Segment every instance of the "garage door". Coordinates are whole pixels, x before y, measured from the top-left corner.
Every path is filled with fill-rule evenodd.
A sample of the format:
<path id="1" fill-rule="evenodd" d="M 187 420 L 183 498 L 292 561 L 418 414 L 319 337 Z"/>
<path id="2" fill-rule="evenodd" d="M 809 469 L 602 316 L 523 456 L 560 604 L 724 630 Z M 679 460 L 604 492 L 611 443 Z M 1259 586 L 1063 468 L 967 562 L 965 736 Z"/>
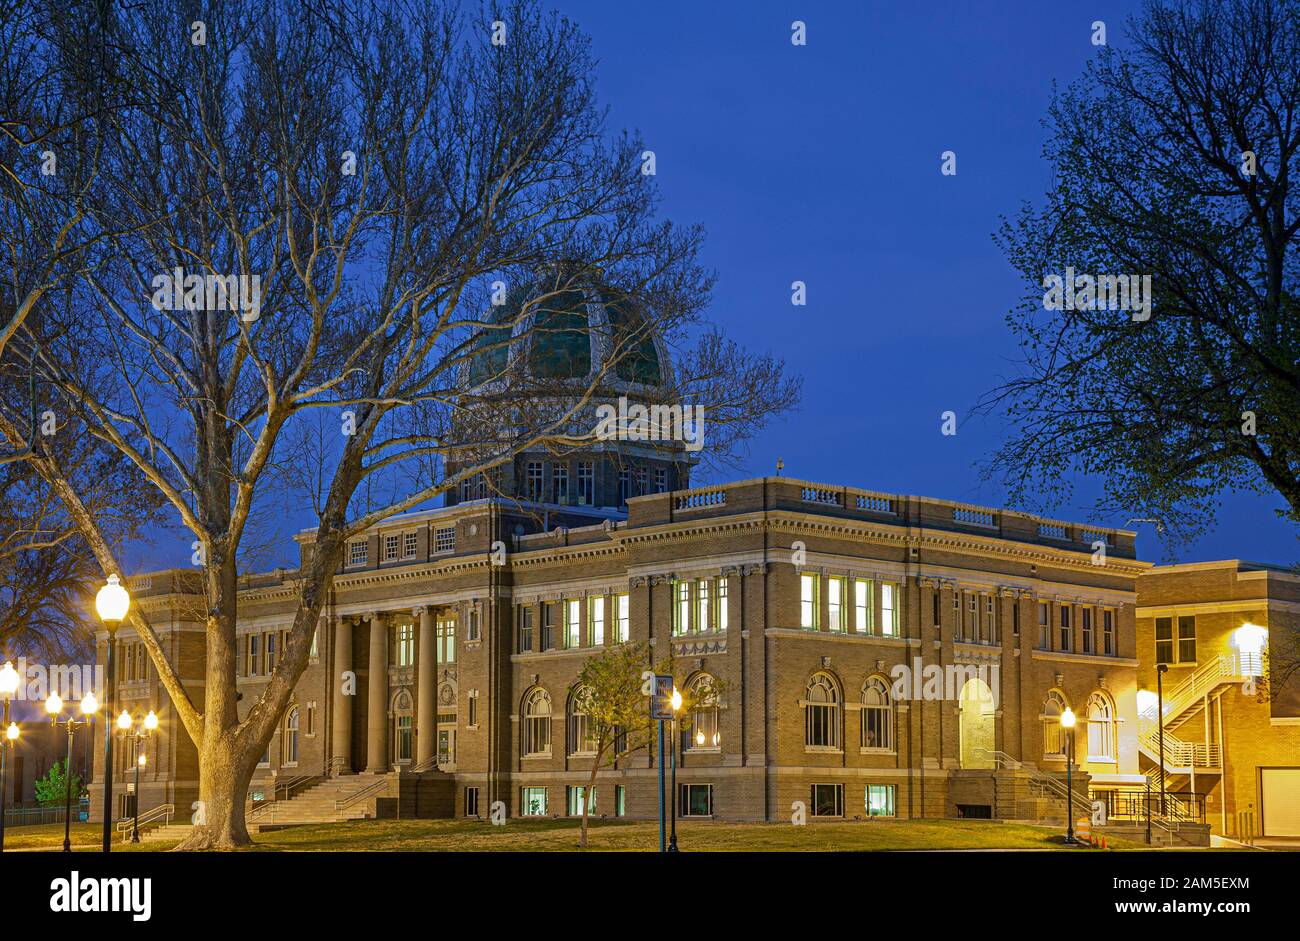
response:
<path id="1" fill-rule="evenodd" d="M 1261 769 L 1262 825 L 1263 836 L 1300 836 L 1300 768 Z"/>

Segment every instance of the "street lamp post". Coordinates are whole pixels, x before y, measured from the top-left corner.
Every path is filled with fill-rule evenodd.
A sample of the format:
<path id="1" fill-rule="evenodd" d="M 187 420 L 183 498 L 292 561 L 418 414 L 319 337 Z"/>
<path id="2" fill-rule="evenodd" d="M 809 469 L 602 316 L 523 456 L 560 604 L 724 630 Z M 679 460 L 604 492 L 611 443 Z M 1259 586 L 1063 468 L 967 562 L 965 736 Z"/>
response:
<path id="1" fill-rule="evenodd" d="M 20 678 L 12 663 L 6 661 L 0 672 L 0 697 L 3 697 L 3 724 L 5 735 L 4 741 L 0 745 L 0 853 L 4 848 L 4 828 L 6 812 L 6 789 L 9 762 L 7 760 L 18 735 L 18 725 L 10 723 L 10 702 L 20 683 Z"/>
<path id="2" fill-rule="evenodd" d="M 96 598 L 97 611 L 106 628 L 108 635 L 106 665 L 107 674 L 105 687 L 106 691 L 105 714 L 111 716 L 114 704 L 116 632 L 128 612 L 130 601 L 129 593 L 121 586 L 117 574 L 108 576 L 107 582 L 98 592 Z M 113 749 L 113 729 L 111 721 L 105 721 L 104 787 L 102 842 L 103 853 L 111 852 L 112 815 Z"/>
<path id="3" fill-rule="evenodd" d="M 1157 667 L 1157 713 L 1160 775 L 1160 800 L 1162 818 L 1167 814 L 1166 801 L 1164 743 L 1163 724 L 1163 697 L 1162 682 L 1164 673 L 1168 671 L 1168 664 L 1160 663 Z"/>
<path id="4" fill-rule="evenodd" d="M 681 693 L 678 689 L 674 688 L 671 699 L 673 715 L 672 719 L 671 754 L 671 827 L 668 852 L 678 852 L 676 829 L 677 801 L 676 778 L 676 757 L 679 745 L 678 736 L 677 716 L 682 706 L 683 700 Z"/>
<path id="5" fill-rule="evenodd" d="M 1074 736 L 1075 716 L 1072 710 L 1068 707 L 1060 715 L 1060 723 L 1068 738 L 1067 767 L 1067 794 L 1066 799 L 1067 827 L 1066 844 L 1075 844 L 1073 825 L 1072 765 L 1074 760 Z"/>
<path id="6" fill-rule="evenodd" d="M 142 742 L 147 741 L 158 726 L 158 720 L 154 711 L 150 710 L 143 720 L 141 728 L 136 728 L 133 717 L 124 709 L 117 719 L 118 728 L 124 733 L 124 737 L 135 742 L 138 753 L 135 763 L 135 783 L 134 788 L 132 842 L 139 843 L 140 770 L 147 762 L 146 751 L 142 746 Z"/>
<path id="7" fill-rule="evenodd" d="M 63 844 L 63 852 L 71 852 L 70 832 L 72 781 L 71 759 L 75 728 L 80 724 L 86 724 L 90 716 L 98 710 L 98 703 L 92 691 L 87 693 L 80 702 L 82 721 L 78 723 L 75 714 L 70 713 L 66 721 L 67 735 L 67 746 L 64 771 L 65 785 L 65 836 Z M 57 692 L 52 692 L 46 701 L 45 708 L 51 719 L 51 726 L 57 725 L 64 704 Z"/>

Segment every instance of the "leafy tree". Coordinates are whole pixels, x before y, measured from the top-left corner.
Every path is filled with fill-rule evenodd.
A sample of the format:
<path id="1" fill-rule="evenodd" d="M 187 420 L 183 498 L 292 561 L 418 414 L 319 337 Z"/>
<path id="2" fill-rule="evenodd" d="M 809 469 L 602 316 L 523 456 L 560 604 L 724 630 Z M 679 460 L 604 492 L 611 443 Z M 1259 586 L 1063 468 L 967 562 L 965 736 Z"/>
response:
<path id="1" fill-rule="evenodd" d="M 651 659 L 648 647 L 643 644 L 629 643 L 606 649 L 585 662 L 575 685 L 571 705 L 572 711 L 585 715 L 587 744 L 593 754 L 591 772 L 585 791 L 580 829 L 580 847 L 587 847 L 589 813 L 596 800 L 598 774 L 602 770 L 640 750 L 651 748 L 657 734 L 657 721 L 651 718 L 644 676 Z M 683 700 L 677 723 L 679 734 L 689 734 L 698 711 L 719 704 L 724 685 L 716 679 L 707 689 L 700 689 L 698 699 L 692 691 L 682 690 Z M 654 672 L 673 676 L 672 660 L 660 665 Z M 677 748 L 678 742 L 670 742 L 668 747 Z"/>
<path id="2" fill-rule="evenodd" d="M 1300 522 L 1300 136 L 1300 0 L 1206 0 L 1195 5 L 1152 1 L 1127 29 L 1128 48 L 1104 47 L 1081 79 L 1054 96 L 1046 121 L 1045 153 L 1054 180 L 1043 203 L 1005 220 L 997 239 L 1028 285 L 1024 301 L 1008 318 L 1024 353 L 1020 371 L 982 401 L 983 409 L 1005 412 L 1014 430 L 988 469 L 1007 483 L 1014 500 L 1067 498 L 1078 475 L 1096 475 L 1106 486 L 1096 511 L 1157 520 L 1169 539 L 1191 537 L 1211 519 L 1220 494 L 1230 490 L 1260 491 L 1282 497 L 1285 516 Z M 1067 267 L 1082 275 L 1150 275 L 1153 299 L 1149 320 L 1115 309 L 1044 310 L 1045 276 L 1065 276 Z"/>
<path id="3" fill-rule="evenodd" d="M 82 788 L 80 776 L 72 772 L 70 783 L 66 772 L 66 761 L 56 760 L 44 776 L 35 781 L 35 791 L 36 797 L 41 806 L 52 807 L 64 807 L 70 786 L 74 802 L 79 798 Z"/>

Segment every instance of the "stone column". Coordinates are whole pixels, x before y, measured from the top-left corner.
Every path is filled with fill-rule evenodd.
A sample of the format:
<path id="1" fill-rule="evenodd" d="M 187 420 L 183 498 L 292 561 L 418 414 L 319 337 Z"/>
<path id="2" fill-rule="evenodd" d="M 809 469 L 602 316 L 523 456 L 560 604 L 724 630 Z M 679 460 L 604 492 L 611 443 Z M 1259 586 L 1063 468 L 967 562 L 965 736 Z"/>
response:
<path id="1" fill-rule="evenodd" d="M 332 769 L 336 773 L 352 773 L 351 757 L 353 702 L 355 695 L 355 680 L 349 680 L 343 675 L 353 670 L 352 644 L 353 640 L 353 625 L 348 617 L 340 617 L 335 626 L 334 651 Z"/>
<path id="2" fill-rule="evenodd" d="M 369 617 L 370 624 L 367 731 L 367 773 L 382 774 L 388 771 L 387 731 L 388 727 L 388 620 L 373 612 Z"/>
<path id="3" fill-rule="evenodd" d="M 422 764 L 432 760 L 436 751 L 437 725 L 437 651 L 434 618 L 431 610 L 424 605 L 413 610 L 419 621 L 417 679 L 416 764 Z"/>

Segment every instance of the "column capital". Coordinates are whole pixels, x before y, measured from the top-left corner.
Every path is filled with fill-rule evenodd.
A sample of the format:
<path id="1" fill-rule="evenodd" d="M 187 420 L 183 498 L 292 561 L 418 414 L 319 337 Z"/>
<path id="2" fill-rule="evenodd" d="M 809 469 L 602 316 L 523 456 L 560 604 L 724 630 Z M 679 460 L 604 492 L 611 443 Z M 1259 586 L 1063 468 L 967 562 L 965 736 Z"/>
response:
<path id="1" fill-rule="evenodd" d="M 428 605 L 417 605 L 412 608 L 411 611 L 412 616 L 419 618 L 429 611 Z"/>

